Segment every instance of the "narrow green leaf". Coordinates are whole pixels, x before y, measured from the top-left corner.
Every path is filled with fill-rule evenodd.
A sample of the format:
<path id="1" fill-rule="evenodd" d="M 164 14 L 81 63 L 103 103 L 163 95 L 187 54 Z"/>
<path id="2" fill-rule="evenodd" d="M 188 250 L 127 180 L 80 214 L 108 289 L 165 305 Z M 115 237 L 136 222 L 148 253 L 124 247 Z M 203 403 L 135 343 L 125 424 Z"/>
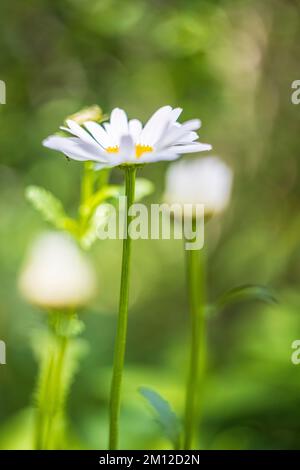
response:
<path id="1" fill-rule="evenodd" d="M 93 211 L 97 209 L 98 206 L 103 203 L 110 199 L 118 198 L 120 195 L 122 186 L 112 185 L 107 185 L 105 186 L 95 193 L 86 201 L 85 205 L 85 209 L 86 215 L 94 214 L 93 213 Z"/>
<path id="2" fill-rule="evenodd" d="M 214 311 L 218 311 L 230 305 L 241 302 L 250 301 L 260 301 L 272 304 L 277 303 L 277 301 L 274 295 L 270 289 L 264 286 L 258 285 L 243 285 L 235 288 L 231 289 L 220 296 L 217 300 L 214 305 L 209 308 Z"/>
<path id="3" fill-rule="evenodd" d="M 125 190 L 123 185 L 106 185 L 90 197 L 82 208 L 82 213 L 88 217 L 90 217 L 87 229 L 85 231 L 80 238 L 80 242 L 84 248 L 89 248 L 95 241 L 97 237 L 97 231 L 100 227 L 105 226 L 112 212 L 110 204 L 113 206 L 117 206 L 119 198 L 125 194 Z M 153 183 L 146 179 L 142 178 L 137 178 L 136 183 L 136 193 L 135 200 L 136 202 L 153 192 L 154 188 Z"/>
<path id="4" fill-rule="evenodd" d="M 172 409 L 168 401 L 163 398 L 160 394 L 153 390 L 149 388 L 142 387 L 138 390 L 155 411 L 156 420 L 160 425 L 166 438 L 170 440 L 175 450 L 180 448 L 181 423 L 179 419 L 176 414 Z"/>
<path id="5" fill-rule="evenodd" d="M 61 229 L 65 229 L 66 225 L 70 224 L 71 219 L 66 216 L 63 206 L 60 200 L 55 197 L 51 192 L 41 187 L 37 186 L 30 186 L 26 188 L 25 195 L 27 199 L 33 206 L 43 217 L 45 221 L 52 223 L 56 227 Z"/>
<path id="6" fill-rule="evenodd" d="M 112 207 L 105 203 L 98 206 L 90 220 L 87 228 L 80 238 L 80 243 L 84 249 L 88 249 L 91 247 L 98 237 L 98 232 L 100 228 L 105 226 L 112 214 Z"/>

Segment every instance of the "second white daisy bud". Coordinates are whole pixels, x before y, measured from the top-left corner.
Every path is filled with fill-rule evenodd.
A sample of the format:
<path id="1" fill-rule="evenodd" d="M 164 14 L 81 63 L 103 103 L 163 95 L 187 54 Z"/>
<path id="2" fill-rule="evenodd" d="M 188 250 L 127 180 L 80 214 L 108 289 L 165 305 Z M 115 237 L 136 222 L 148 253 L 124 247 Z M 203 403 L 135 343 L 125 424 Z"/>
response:
<path id="1" fill-rule="evenodd" d="M 95 105 L 88 107 L 84 108 L 77 112 L 72 115 L 68 116 L 65 121 L 71 120 L 75 122 L 80 125 L 81 125 L 87 121 L 100 122 L 103 118 L 103 113 L 101 108 L 97 105 Z"/>
<path id="2" fill-rule="evenodd" d="M 81 307 L 87 303 L 93 295 L 95 291 L 96 281 L 94 270 L 88 260 L 69 236 L 54 232 L 48 232 L 37 239 L 33 245 L 28 255 L 20 275 L 19 284 L 22 295 L 31 303 L 46 309 L 61 309 Z"/>
<path id="3" fill-rule="evenodd" d="M 194 211 L 197 205 L 204 205 L 205 216 L 208 217 L 221 212 L 226 208 L 230 200 L 233 176 L 232 170 L 222 161 L 217 157 L 206 157 L 197 159 L 181 161 L 177 163 L 172 164 L 168 169 L 166 177 L 166 186 L 164 198 L 169 205 L 180 205 L 183 214 L 194 216 Z"/>

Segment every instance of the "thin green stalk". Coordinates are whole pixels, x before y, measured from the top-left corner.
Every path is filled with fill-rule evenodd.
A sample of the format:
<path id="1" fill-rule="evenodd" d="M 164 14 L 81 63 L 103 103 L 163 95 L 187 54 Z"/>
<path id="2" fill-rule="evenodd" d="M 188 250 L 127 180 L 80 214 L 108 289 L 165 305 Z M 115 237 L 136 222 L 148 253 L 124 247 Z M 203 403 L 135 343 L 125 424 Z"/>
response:
<path id="1" fill-rule="evenodd" d="M 200 395 L 202 394 L 204 382 L 204 374 L 206 358 L 206 336 L 205 305 L 205 267 L 203 250 L 186 250 L 187 277 L 188 293 L 190 309 L 191 332 L 190 355 L 186 393 L 184 429 L 184 450 L 191 450 L 195 444 L 200 415 Z"/>
<path id="2" fill-rule="evenodd" d="M 63 373 L 65 360 L 68 344 L 68 338 L 65 336 L 57 336 L 56 340 L 57 344 L 56 346 L 57 352 L 56 350 L 55 366 L 52 375 L 52 380 L 50 384 L 50 392 L 48 408 L 48 416 L 45 439 L 45 448 L 50 449 L 55 446 L 56 439 L 55 438 L 55 425 L 57 420 L 63 412 L 64 406 Z"/>
<path id="3" fill-rule="evenodd" d="M 96 185 L 98 190 L 104 187 L 108 184 L 109 178 L 109 177 L 111 170 L 110 168 L 105 168 L 98 172 L 96 179 Z"/>
<path id="4" fill-rule="evenodd" d="M 87 201 L 90 199 L 94 192 L 95 178 L 95 172 L 93 168 L 93 162 L 85 162 L 83 169 L 81 184 L 81 190 L 79 211 L 80 233 L 84 233 L 88 221 L 89 215 L 89 208 L 87 205 Z"/>
<path id="5" fill-rule="evenodd" d="M 84 166 L 82 179 L 81 186 L 81 204 L 85 204 L 85 203 L 92 195 L 94 191 L 95 173 L 92 162 L 85 162 Z"/>
<path id="6" fill-rule="evenodd" d="M 79 237 L 84 234 L 89 224 L 90 219 L 94 213 L 95 209 L 106 199 L 110 196 L 115 196 L 117 192 L 117 186 L 108 185 L 108 181 L 110 172 L 110 169 L 104 169 L 98 172 L 95 172 L 93 162 L 85 162 L 81 182 L 81 190 L 79 210 Z"/>
<path id="7" fill-rule="evenodd" d="M 125 168 L 125 194 L 127 198 L 127 206 L 125 226 L 126 228 L 126 235 L 123 241 L 123 250 L 120 293 L 118 322 L 115 345 L 114 359 L 113 368 L 110 399 L 110 418 L 109 441 L 109 449 L 114 450 L 118 448 L 120 406 L 122 381 L 126 344 L 127 331 L 128 311 L 129 285 L 131 249 L 132 244 L 128 228 L 133 217 L 128 214 L 129 209 L 134 202 L 136 166 L 129 166 Z"/>
<path id="8" fill-rule="evenodd" d="M 49 351 L 44 361 L 42 361 L 40 368 L 40 376 L 38 382 L 37 405 L 35 423 L 34 449 L 38 450 L 43 450 L 44 448 L 47 418 L 47 407 L 48 395 L 51 379 L 53 373 L 53 369 L 54 361 L 52 347 Z"/>
<path id="9" fill-rule="evenodd" d="M 51 316 L 50 326 L 53 337 L 48 341 L 51 341 L 46 355 L 42 359 L 37 390 L 37 405 L 35 427 L 35 449 L 40 450 L 50 449 L 53 445 L 54 439 L 54 430 L 57 418 L 63 413 L 65 389 L 63 373 L 64 372 L 65 360 L 69 340 L 67 328 L 71 325 L 72 317 L 69 311 L 65 312 L 55 312 L 50 314 Z"/>

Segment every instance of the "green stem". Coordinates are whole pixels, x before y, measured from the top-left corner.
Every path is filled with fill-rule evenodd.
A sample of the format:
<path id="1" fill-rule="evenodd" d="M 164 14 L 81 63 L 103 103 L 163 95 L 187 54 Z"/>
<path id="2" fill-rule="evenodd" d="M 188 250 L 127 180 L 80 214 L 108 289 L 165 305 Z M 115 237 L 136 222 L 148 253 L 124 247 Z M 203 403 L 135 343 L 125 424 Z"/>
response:
<path id="1" fill-rule="evenodd" d="M 95 172 L 93 162 L 85 162 L 81 183 L 81 191 L 79 211 L 79 239 L 85 232 L 88 227 L 91 218 L 96 208 L 106 199 L 110 196 L 115 196 L 117 193 L 117 186 L 108 185 L 108 181 L 110 172 L 110 169 L 104 169 L 98 172 Z"/>
<path id="2" fill-rule="evenodd" d="M 81 183 L 81 191 L 79 211 L 80 234 L 84 233 L 88 221 L 89 215 L 89 208 L 86 202 L 90 199 L 94 192 L 95 178 L 95 172 L 93 168 L 93 162 L 85 162 L 83 169 L 83 173 Z"/>
<path id="3" fill-rule="evenodd" d="M 68 338 L 65 336 L 58 336 L 57 338 L 55 365 L 52 376 L 52 383 L 50 384 L 51 390 L 51 395 L 49 398 L 49 403 L 48 418 L 46 430 L 45 443 L 45 448 L 48 449 L 55 448 L 57 439 L 55 439 L 55 426 L 57 419 L 62 418 L 64 406 L 63 398 L 64 393 L 63 388 L 63 375 L 65 359 L 68 343 Z"/>
<path id="4" fill-rule="evenodd" d="M 200 415 L 199 404 L 199 395 L 202 394 L 204 382 L 204 375 L 206 356 L 206 336 L 205 305 L 205 267 L 203 250 L 186 250 L 187 276 L 188 292 L 190 309 L 191 327 L 191 337 L 189 366 L 186 393 L 184 430 L 184 450 L 191 450 L 195 444 Z"/>
<path id="5" fill-rule="evenodd" d="M 100 189 L 108 185 L 109 179 L 110 174 L 111 170 L 110 168 L 106 168 L 99 171 L 98 172 L 98 176 L 96 180 L 96 183 L 97 189 Z"/>
<path id="6" fill-rule="evenodd" d="M 85 162 L 84 165 L 82 180 L 81 185 L 81 204 L 85 204 L 85 203 L 90 197 L 93 194 L 94 190 L 95 172 L 93 168 L 93 163 L 91 162 Z"/>
<path id="7" fill-rule="evenodd" d="M 65 393 L 64 384 L 64 370 L 66 353 L 69 341 L 68 332 L 67 328 L 71 325 L 72 317 L 69 311 L 64 312 L 54 312 L 50 314 L 51 318 L 50 324 L 51 332 L 53 336 L 49 341 L 51 341 L 48 349 L 48 353 L 42 359 L 38 384 L 36 417 L 35 426 L 35 449 L 40 450 L 45 450 L 55 446 L 55 442 L 53 428 L 54 430 L 57 418 L 63 414 Z"/>
<path id="8" fill-rule="evenodd" d="M 129 283 L 131 248 L 131 240 L 128 228 L 133 217 L 128 214 L 129 209 L 134 202 L 135 184 L 136 169 L 135 166 L 129 166 L 125 168 L 125 194 L 127 198 L 127 207 L 125 224 L 126 228 L 126 235 L 123 241 L 123 250 L 120 294 L 118 322 L 115 345 L 114 359 L 112 377 L 110 400 L 110 418 L 109 441 L 109 450 L 115 450 L 118 446 L 120 405 L 122 381 L 126 344 L 127 331 L 128 311 Z"/>
<path id="9" fill-rule="evenodd" d="M 51 379 L 53 373 L 53 369 L 54 361 L 52 348 L 49 348 L 48 356 L 42 362 L 40 368 L 40 374 L 38 382 L 37 408 L 36 412 L 35 425 L 35 441 L 34 448 L 37 450 L 44 450 L 45 435 L 47 426 L 47 407 L 48 395 Z"/>

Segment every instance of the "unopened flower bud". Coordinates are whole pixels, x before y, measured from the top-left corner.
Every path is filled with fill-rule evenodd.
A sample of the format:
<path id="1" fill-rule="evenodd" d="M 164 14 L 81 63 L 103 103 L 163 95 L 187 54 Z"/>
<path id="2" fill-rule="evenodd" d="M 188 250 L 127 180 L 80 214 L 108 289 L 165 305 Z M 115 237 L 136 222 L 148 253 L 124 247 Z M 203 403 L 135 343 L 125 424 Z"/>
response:
<path id="1" fill-rule="evenodd" d="M 97 105 L 92 105 L 92 106 L 84 108 L 81 110 L 71 115 L 66 118 L 66 121 L 71 120 L 76 122 L 77 124 L 81 125 L 85 122 L 90 121 L 98 122 L 102 120 L 103 118 L 103 113 L 101 108 Z"/>
<path id="2" fill-rule="evenodd" d="M 208 157 L 192 160 L 186 160 L 170 165 L 166 177 L 166 186 L 164 198 L 168 204 L 179 204 L 184 212 L 186 207 L 188 207 L 192 216 L 193 212 L 191 205 L 203 204 L 206 217 L 222 212 L 227 206 L 230 200 L 233 175 L 232 170 L 221 160 L 217 157 Z"/>
<path id="3" fill-rule="evenodd" d="M 79 307 L 85 305 L 94 294 L 96 282 L 94 270 L 88 260 L 80 250 L 72 239 L 67 235 L 54 232 L 48 232 L 37 239 L 33 245 L 28 255 L 20 275 L 19 284 L 20 289 L 24 297 L 30 302 L 43 308 L 54 309 Z"/>

